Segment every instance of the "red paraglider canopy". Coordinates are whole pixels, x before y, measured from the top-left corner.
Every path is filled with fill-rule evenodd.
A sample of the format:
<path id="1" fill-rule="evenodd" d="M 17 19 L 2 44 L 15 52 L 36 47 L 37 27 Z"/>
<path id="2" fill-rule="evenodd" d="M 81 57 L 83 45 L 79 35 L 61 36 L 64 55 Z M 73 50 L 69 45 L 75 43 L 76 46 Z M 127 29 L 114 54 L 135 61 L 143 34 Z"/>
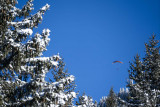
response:
<path id="1" fill-rule="evenodd" d="M 113 64 L 115 63 L 119 63 L 123 64 L 123 62 L 119 61 L 113 61 L 112 65 Z"/>

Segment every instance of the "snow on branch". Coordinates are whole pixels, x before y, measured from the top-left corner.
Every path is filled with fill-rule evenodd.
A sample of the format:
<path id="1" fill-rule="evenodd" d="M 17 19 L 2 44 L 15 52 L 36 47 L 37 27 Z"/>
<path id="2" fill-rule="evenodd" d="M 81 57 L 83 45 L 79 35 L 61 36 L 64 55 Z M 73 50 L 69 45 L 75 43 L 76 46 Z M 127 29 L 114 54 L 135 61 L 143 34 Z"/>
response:
<path id="1" fill-rule="evenodd" d="M 20 29 L 16 31 L 20 34 L 31 35 L 32 35 L 33 32 L 32 29 L 27 28 L 25 29 Z"/>
<path id="2" fill-rule="evenodd" d="M 42 15 L 49 9 L 50 5 L 47 4 L 41 8 L 36 14 L 30 15 L 31 10 L 33 10 L 33 0 L 28 0 L 27 4 L 21 9 L 15 7 L 16 0 L 2 0 L 2 3 L 4 3 L 4 6 L 0 5 L 0 9 L 3 13 L 4 18 L 4 22 L 2 21 L 3 25 L 5 25 L 1 35 L 0 46 L 1 50 L 0 51 L 1 63 L 0 68 L 2 71 L 2 81 L 0 81 L 0 95 L 1 98 L 4 99 L 2 103 L 6 106 L 41 106 L 65 106 L 72 105 L 72 99 L 76 97 L 76 93 L 66 90 L 66 86 L 71 86 L 74 80 L 74 76 L 65 74 L 62 79 L 58 80 L 55 82 L 48 82 L 46 79 L 46 74 L 56 67 L 61 67 L 60 61 L 61 57 L 57 54 L 50 57 L 41 57 L 43 51 L 47 50 L 46 47 L 49 43 L 50 39 L 50 29 L 44 29 L 41 34 L 37 33 L 30 38 L 26 38 L 33 34 L 33 28 L 38 26 L 38 25 L 43 19 Z M 19 22 L 17 18 L 22 18 Z"/>
<path id="3" fill-rule="evenodd" d="M 74 92 L 65 93 L 63 89 L 65 83 L 66 85 L 68 82 L 68 84 L 74 81 L 74 77 L 75 76 L 71 75 L 69 77 L 61 79 L 61 80 L 57 82 L 52 82 L 54 83 L 50 84 L 50 88 L 46 89 L 51 91 L 49 91 L 49 92 L 52 98 L 57 99 L 58 106 L 59 105 L 63 105 L 67 102 L 65 101 L 69 101 L 71 99 L 76 98 L 76 93 Z M 53 105 L 55 106 L 57 104 L 54 104 L 56 103 L 52 104 L 52 102 L 51 100 L 51 105 Z M 57 94 L 56 92 L 59 90 L 59 91 Z"/>
<path id="4" fill-rule="evenodd" d="M 42 15 L 46 12 L 45 11 L 49 9 L 50 6 L 47 4 L 41 8 L 36 14 L 30 17 L 24 19 L 24 20 L 16 22 L 11 22 L 13 21 L 9 22 L 10 21 L 7 22 L 8 26 L 12 26 L 16 28 L 24 28 L 22 27 L 31 28 L 35 27 L 39 24 L 37 23 L 40 23 L 43 18 L 42 19 Z"/>
<path id="5" fill-rule="evenodd" d="M 40 106 L 42 105 L 41 101 L 37 99 L 44 99 L 47 101 L 48 101 L 49 105 L 52 106 L 57 107 L 55 106 L 65 105 L 67 101 L 69 101 L 73 99 L 74 98 L 76 98 L 76 94 L 75 92 L 71 92 L 67 93 L 63 91 L 65 90 L 62 88 L 64 84 L 73 82 L 74 81 L 74 77 L 75 76 L 71 75 L 68 77 L 60 80 L 60 81 L 52 83 L 53 84 L 48 84 L 48 82 L 42 81 L 37 80 L 39 79 L 32 80 L 28 83 L 27 83 L 22 86 L 18 87 L 16 91 L 14 92 L 20 91 L 18 92 L 23 92 L 23 89 L 26 89 L 28 87 L 36 87 L 34 88 L 42 87 L 38 89 L 37 88 L 36 93 L 34 90 L 34 95 L 32 91 L 33 90 L 28 90 L 27 93 L 31 93 L 29 95 L 21 98 L 15 103 L 14 104 L 15 106 L 21 104 L 33 102 L 32 99 L 33 101 L 36 97 L 38 105 Z M 24 103 L 21 103 L 22 102 Z"/>
<path id="6" fill-rule="evenodd" d="M 29 63 L 34 62 L 39 62 L 37 61 L 49 63 L 53 66 L 56 66 L 57 68 L 58 64 L 58 60 L 61 59 L 59 55 L 55 55 L 51 57 L 46 57 L 32 58 L 27 58 L 26 57 L 25 62 L 31 62 Z"/>
<path id="7" fill-rule="evenodd" d="M 26 53 L 28 53 L 29 51 L 29 54 L 32 50 L 32 54 L 35 56 L 41 56 L 43 51 L 47 50 L 46 47 L 48 44 L 50 40 L 49 36 L 50 34 L 50 30 L 48 29 L 44 29 L 41 35 L 37 33 L 38 34 L 34 34 L 36 35 L 31 39 L 33 40 L 29 40 L 26 45 L 25 43 L 26 48 L 27 47 Z"/>
<path id="8" fill-rule="evenodd" d="M 11 9 L 10 8 L 9 13 L 13 18 L 17 17 L 20 17 L 25 16 L 30 14 L 28 13 L 32 10 L 34 10 L 33 6 L 33 2 L 32 4 L 33 0 L 27 0 L 29 1 L 25 4 L 27 5 L 24 5 L 22 9 L 17 8 L 13 5 L 9 5 Z"/>
<path id="9" fill-rule="evenodd" d="M 45 10 L 49 9 L 50 5 L 47 4 L 39 10 L 43 11 L 47 11 Z"/>

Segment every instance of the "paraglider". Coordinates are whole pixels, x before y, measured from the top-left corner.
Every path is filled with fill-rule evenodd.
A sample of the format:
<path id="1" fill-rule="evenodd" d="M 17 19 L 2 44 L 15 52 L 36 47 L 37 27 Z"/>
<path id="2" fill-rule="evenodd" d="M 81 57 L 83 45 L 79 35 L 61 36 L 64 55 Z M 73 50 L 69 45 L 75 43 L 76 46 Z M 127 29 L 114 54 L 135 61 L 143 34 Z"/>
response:
<path id="1" fill-rule="evenodd" d="M 115 63 L 119 63 L 123 64 L 123 62 L 119 61 L 113 61 L 112 65 L 113 64 Z"/>

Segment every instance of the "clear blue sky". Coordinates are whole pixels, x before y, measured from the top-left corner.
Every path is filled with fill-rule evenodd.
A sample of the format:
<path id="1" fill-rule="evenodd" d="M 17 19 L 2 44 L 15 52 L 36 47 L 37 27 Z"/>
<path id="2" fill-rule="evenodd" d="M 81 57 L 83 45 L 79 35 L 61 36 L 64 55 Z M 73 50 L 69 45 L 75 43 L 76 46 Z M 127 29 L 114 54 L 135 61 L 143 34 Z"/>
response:
<path id="1" fill-rule="evenodd" d="M 35 31 L 34 33 L 39 32 L 44 28 L 48 28 L 52 31 L 51 34 L 51 41 L 48 47 L 48 51 L 43 54 L 46 56 L 51 56 L 59 52 L 63 57 L 70 74 L 74 75 L 76 78 L 77 89 L 82 93 L 84 92 L 88 95 L 93 97 L 93 99 L 98 101 L 103 96 L 107 96 L 109 91 L 113 85 L 115 92 L 118 92 L 120 88 L 125 87 L 128 76 L 129 61 L 131 61 L 138 52 L 142 57 L 145 51 L 144 44 L 153 33 L 154 32 L 157 36 L 158 39 L 160 35 L 160 0 L 34 0 L 35 11 L 33 13 L 37 11 L 41 7 L 47 3 L 51 5 L 50 9 L 44 16 L 44 20 Z M 116 60 L 120 60 L 125 64 L 113 64 L 111 63 Z M 19 0 L 19 4 L 22 5 L 28 0 Z"/>

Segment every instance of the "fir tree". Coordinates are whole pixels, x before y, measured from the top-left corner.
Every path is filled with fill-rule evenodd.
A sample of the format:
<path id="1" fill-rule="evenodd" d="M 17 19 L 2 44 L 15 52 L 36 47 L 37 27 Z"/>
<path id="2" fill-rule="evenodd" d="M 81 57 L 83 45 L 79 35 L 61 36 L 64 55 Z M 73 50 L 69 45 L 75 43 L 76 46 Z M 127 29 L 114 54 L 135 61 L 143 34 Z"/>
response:
<path id="1" fill-rule="evenodd" d="M 145 82 L 144 68 L 141 60 L 140 59 L 139 55 L 137 54 L 135 58 L 134 59 L 133 63 L 130 63 L 129 78 L 127 87 L 129 87 L 129 99 L 130 99 L 129 101 L 130 105 L 137 106 L 142 105 L 140 104 L 144 104 L 143 98 L 144 94 L 144 93 L 138 90 L 142 90 L 143 91 L 145 87 L 146 81 Z"/>
<path id="2" fill-rule="evenodd" d="M 126 103 L 124 103 L 129 101 L 129 92 L 128 88 L 124 89 L 125 88 L 120 88 L 120 90 L 117 96 L 118 96 L 117 99 L 118 103 L 118 107 L 128 107 Z"/>
<path id="3" fill-rule="evenodd" d="M 101 98 L 99 105 L 98 103 L 98 107 L 117 107 L 118 105 L 118 101 L 117 96 L 113 89 L 113 87 L 111 87 L 109 94 L 107 97 L 102 97 L 102 100 Z"/>
<path id="4" fill-rule="evenodd" d="M 108 97 L 107 95 L 106 103 L 107 107 L 117 107 L 117 97 L 113 90 L 113 86 L 110 90 Z"/>
<path id="5" fill-rule="evenodd" d="M 71 84 L 74 80 L 74 76 L 70 75 L 66 77 L 60 78 L 52 83 L 45 81 L 45 75 L 52 70 L 59 66 L 58 61 L 60 59 L 59 55 L 54 55 L 50 57 L 42 57 L 42 52 L 46 50 L 46 46 L 47 46 L 50 40 L 49 38 L 50 34 L 50 29 L 44 29 L 41 34 L 37 33 L 33 36 L 33 29 L 38 26 L 38 25 L 42 20 L 42 16 L 50 6 L 47 4 L 43 7 L 34 15 L 30 15 L 30 13 L 33 9 L 33 0 L 28 0 L 25 6 L 21 9 L 14 7 L 18 2 L 15 0 L 0 0 L 0 102 L 0 106 L 5 107 L 32 106 L 36 107 L 41 106 L 66 106 L 66 101 L 69 101 L 76 97 L 76 93 L 71 91 L 66 93 L 64 88 L 65 84 Z"/>
<path id="6" fill-rule="evenodd" d="M 53 77 L 54 78 L 49 80 L 52 82 L 53 82 L 61 80 L 61 79 L 69 77 L 71 75 L 68 73 L 68 69 L 65 69 L 65 66 L 64 59 L 60 59 L 58 60 L 59 64 L 58 62 L 58 67 L 53 69 L 51 72 L 52 72 Z M 64 90 L 67 92 L 70 92 L 75 90 L 76 84 L 75 86 L 75 81 L 74 81 L 69 84 L 65 84 Z"/>
<path id="7" fill-rule="evenodd" d="M 129 106 L 138 107 L 142 106 L 143 107 L 158 107 L 160 103 L 159 101 L 160 99 L 159 94 L 160 96 L 160 64 L 159 45 L 158 46 L 159 41 L 155 40 L 155 35 L 153 35 L 150 39 L 149 41 L 150 42 L 145 44 L 146 48 L 146 52 L 145 56 L 142 61 L 140 59 L 138 55 L 136 57 L 134 62 L 130 64 L 131 66 L 129 72 L 129 76 L 130 80 L 128 83 L 129 91 L 130 95 L 130 99 L 128 103 Z"/>
<path id="8" fill-rule="evenodd" d="M 78 101 L 79 102 L 76 102 L 77 107 L 97 107 L 97 102 L 95 101 L 94 103 L 92 97 L 88 96 L 84 93 L 82 96 L 79 96 Z"/>
<path id="9" fill-rule="evenodd" d="M 50 80 L 52 83 L 61 81 L 63 79 L 70 77 L 70 73 L 69 75 L 68 70 L 65 70 L 65 64 L 63 60 L 64 59 L 58 59 L 58 63 L 59 61 L 58 66 L 58 67 L 53 69 L 51 72 L 52 72 L 53 78 L 50 78 Z M 75 83 L 75 81 L 72 81 L 63 85 L 63 92 L 67 94 L 69 94 L 69 93 L 74 91 L 76 86 Z M 73 101 L 72 103 L 73 99 L 71 98 L 69 99 L 67 99 L 69 100 L 65 102 L 65 106 L 71 105 L 69 106 L 73 105 Z"/>
<path id="10" fill-rule="evenodd" d="M 101 98 L 99 103 L 98 106 L 99 107 L 107 107 L 106 103 L 107 97 L 106 96 Z"/>

